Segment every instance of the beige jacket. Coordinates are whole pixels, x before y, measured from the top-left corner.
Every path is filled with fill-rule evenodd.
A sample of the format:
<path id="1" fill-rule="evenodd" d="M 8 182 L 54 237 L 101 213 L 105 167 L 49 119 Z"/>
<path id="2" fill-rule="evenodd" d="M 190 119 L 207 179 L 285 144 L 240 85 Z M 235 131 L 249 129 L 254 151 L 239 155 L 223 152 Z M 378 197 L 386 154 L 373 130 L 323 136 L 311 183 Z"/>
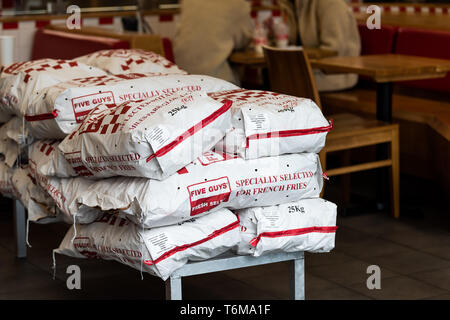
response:
<path id="1" fill-rule="evenodd" d="M 295 0 L 296 5 L 294 10 L 287 0 L 279 0 L 281 7 L 290 17 L 289 21 L 293 21 L 292 17 L 293 11 L 298 18 L 298 26 L 290 29 L 298 30 L 303 47 L 308 47 L 321 48 L 333 50 L 337 52 L 339 56 L 356 56 L 360 55 L 361 46 L 359 34 L 356 21 L 350 8 L 344 0 Z M 323 74 L 320 70 L 314 70 L 314 74 L 317 86 L 319 91 L 329 91 L 346 89 L 354 86 L 357 81 L 357 75 L 350 74 L 328 75 Z M 290 35 L 290 39 L 295 39 L 295 32 Z"/>
<path id="2" fill-rule="evenodd" d="M 174 52 L 176 64 L 188 72 L 194 74 L 204 74 L 220 78 L 238 84 L 238 77 L 234 74 L 227 61 L 232 51 L 246 47 L 252 37 L 253 27 L 250 12 L 250 4 L 244 0 L 181 0 L 181 14 L 174 42 Z"/>

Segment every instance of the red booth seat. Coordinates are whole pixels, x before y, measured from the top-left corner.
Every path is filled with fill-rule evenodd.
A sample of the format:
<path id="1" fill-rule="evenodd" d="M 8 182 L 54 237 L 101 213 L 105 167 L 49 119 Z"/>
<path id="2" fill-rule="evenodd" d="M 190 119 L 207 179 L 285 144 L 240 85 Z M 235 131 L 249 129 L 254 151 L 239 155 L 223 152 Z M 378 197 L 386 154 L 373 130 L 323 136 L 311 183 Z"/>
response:
<path id="1" fill-rule="evenodd" d="M 71 59 L 100 50 L 111 49 L 129 49 L 130 46 L 128 41 L 112 38 L 87 35 L 50 30 L 42 29 L 38 29 L 35 34 L 32 52 L 32 59 L 50 58 L 61 59 Z"/>
<path id="2" fill-rule="evenodd" d="M 398 31 L 394 52 L 399 54 L 403 54 L 427 57 L 432 58 L 446 59 L 450 60 L 450 31 L 430 30 L 407 28 L 400 28 Z M 450 93 L 450 73 L 445 78 L 414 81 L 401 82 L 402 85 L 412 87 Z"/>
<path id="3" fill-rule="evenodd" d="M 385 54 L 392 53 L 394 48 L 398 27 L 392 26 L 388 26 L 382 25 L 380 29 L 368 29 L 366 25 L 359 23 L 358 27 L 361 40 L 361 55 L 378 54 Z"/>

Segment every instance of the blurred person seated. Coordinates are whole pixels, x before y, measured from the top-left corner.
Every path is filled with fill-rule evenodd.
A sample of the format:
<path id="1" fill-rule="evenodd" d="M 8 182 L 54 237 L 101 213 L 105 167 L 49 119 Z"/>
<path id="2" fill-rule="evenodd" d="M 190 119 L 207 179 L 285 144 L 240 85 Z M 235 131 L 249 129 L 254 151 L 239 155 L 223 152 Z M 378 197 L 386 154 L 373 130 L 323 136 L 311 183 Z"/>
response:
<path id="1" fill-rule="evenodd" d="M 251 9 L 250 3 L 244 0 L 181 0 L 180 8 L 181 12 L 176 34 L 174 40 L 174 54 L 177 65 L 191 74 L 200 74 L 209 75 L 239 84 L 239 77 L 231 68 L 227 61 L 232 51 L 245 48 L 251 40 L 253 32 L 253 24 L 250 13 Z"/>
<path id="2" fill-rule="evenodd" d="M 290 32 L 289 39 L 291 44 L 303 46 L 307 48 L 320 48 L 336 51 L 338 56 L 359 56 L 361 49 L 361 43 L 356 20 L 348 4 L 343 0 L 277 0 L 280 6 L 283 14 L 287 15 Z M 314 77 L 319 91 L 331 91 L 347 89 L 356 85 L 358 79 L 357 75 L 351 74 L 326 75 L 319 70 L 314 70 Z"/>

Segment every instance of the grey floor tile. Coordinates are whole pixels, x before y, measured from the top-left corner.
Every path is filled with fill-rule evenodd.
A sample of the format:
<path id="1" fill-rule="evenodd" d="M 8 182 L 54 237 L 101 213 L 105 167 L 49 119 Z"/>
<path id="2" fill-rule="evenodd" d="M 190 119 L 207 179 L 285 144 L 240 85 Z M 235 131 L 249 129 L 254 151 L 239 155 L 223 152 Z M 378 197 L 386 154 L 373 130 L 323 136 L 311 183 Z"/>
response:
<path id="1" fill-rule="evenodd" d="M 356 284 L 352 286 L 352 289 L 372 298 L 380 300 L 412 300 L 423 299 L 444 294 L 446 294 L 446 291 L 405 276 L 399 276 L 397 277 L 392 277 L 381 280 L 381 289 L 373 289 L 371 290 L 367 288 L 366 284 Z"/>
<path id="2" fill-rule="evenodd" d="M 358 241 L 343 243 L 338 244 L 339 250 L 347 254 L 361 259 L 375 257 L 388 254 L 392 254 L 408 250 L 408 247 L 394 243 L 390 241 L 385 240 L 379 237 L 368 236 Z"/>
<path id="3" fill-rule="evenodd" d="M 332 265 L 354 260 L 352 257 L 335 249 L 328 253 L 311 253 L 305 252 L 305 266 L 307 270 L 312 267 L 321 266 Z"/>
<path id="4" fill-rule="evenodd" d="M 415 273 L 414 273 L 409 276 L 412 277 L 418 280 L 435 286 L 444 289 L 448 290 L 450 294 L 450 268 L 445 268 L 447 269 L 442 269 L 438 270 Z"/>
<path id="5" fill-rule="evenodd" d="M 448 244 L 446 245 L 435 245 L 431 247 L 429 247 L 421 248 L 420 251 L 439 257 L 446 260 L 450 260 L 450 245 Z"/>
<path id="6" fill-rule="evenodd" d="M 370 300 L 371 298 L 359 293 L 349 289 L 342 287 L 333 287 L 335 288 L 330 288 L 318 291 L 308 292 L 305 294 L 307 300 Z"/>
<path id="7" fill-rule="evenodd" d="M 349 287 L 356 283 L 366 283 L 367 279 L 371 274 L 367 274 L 367 268 L 374 263 L 372 263 L 355 259 L 351 261 L 333 265 L 329 266 L 322 266 L 309 268 L 308 272 L 314 275 L 342 286 Z M 389 270 L 381 269 L 381 279 L 396 276 L 397 274 Z"/>
<path id="8" fill-rule="evenodd" d="M 430 297 L 423 299 L 426 300 L 446 300 L 450 301 L 450 293 L 446 294 L 445 294 L 437 296 Z"/>
<path id="9" fill-rule="evenodd" d="M 434 270 L 446 268 L 450 267 L 450 261 L 445 260 L 428 254 L 413 250 L 409 249 L 409 250 L 399 252 L 392 254 L 374 257 L 372 260 L 375 264 L 398 273 L 406 275 L 423 271 Z"/>
<path id="10" fill-rule="evenodd" d="M 436 246 L 450 245 L 450 233 L 447 233 L 430 229 L 426 231 L 424 230 L 407 230 L 381 235 L 384 239 L 395 242 L 395 243 L 402 244 L 414 249 L 418 249 Z"/>
<path id="11" fill-rule="evenodd" d="M 287 274 L 289 271 L 289 262 L 278 262 L 280 263 L 275 263 L 264 265 L 246 268 L 234 269 L 221 272 L 229 277 L 234 279 L 241 280 L 250 277 L 262 277 L 273 274 Z"/>

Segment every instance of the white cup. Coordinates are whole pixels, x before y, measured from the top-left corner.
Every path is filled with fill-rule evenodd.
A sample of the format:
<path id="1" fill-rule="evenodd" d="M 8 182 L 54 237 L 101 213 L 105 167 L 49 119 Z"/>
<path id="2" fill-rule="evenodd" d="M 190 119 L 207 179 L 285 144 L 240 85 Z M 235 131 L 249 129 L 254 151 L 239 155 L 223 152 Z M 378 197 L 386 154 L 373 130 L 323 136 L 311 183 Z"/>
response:
<path id="1" fill-rule="evenodd" d="M 0 65 L 6 66 L 12 64 L 14 61 L 14 46 L 15 36 L 9 35 L 0 35 Z"/>

